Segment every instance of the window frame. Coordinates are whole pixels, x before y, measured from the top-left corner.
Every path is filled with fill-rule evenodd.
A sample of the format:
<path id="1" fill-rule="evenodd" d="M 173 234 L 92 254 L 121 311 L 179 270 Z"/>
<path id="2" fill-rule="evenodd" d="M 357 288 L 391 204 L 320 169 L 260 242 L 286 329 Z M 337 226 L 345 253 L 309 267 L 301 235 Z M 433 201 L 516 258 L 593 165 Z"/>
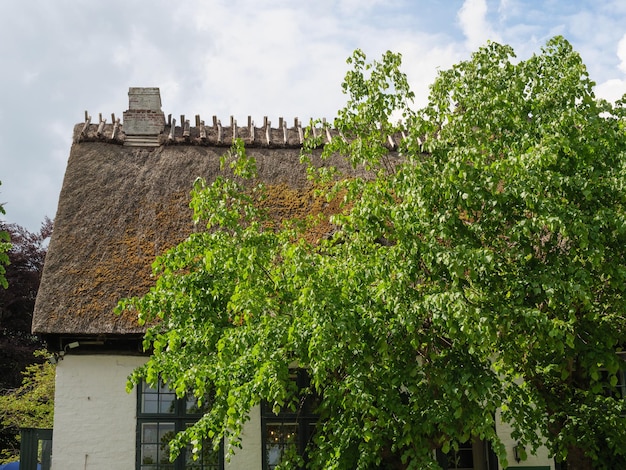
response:
<path id="1" fill-rule="evenodd" d="M 316 425 L 318 421 L 318 416 L 315 412 L 316 400 L 315 396 L 302 397 L 297 410 L 282 409 L 278 414 L 274 413 L 270 404 L 266 402 L 261 402 L 261 435 L 262 457 L 262 470 L 273 470 L 268 461 L 268 437 L 269 439 L 268 427 L 272 425 L 295 426 L 297 434 L 296 441 L 296 450 L 304 459 L 306 464 L 307 460 L 306 449 L 314 434 Z M 302 390 L 310 385 L 310 381 L 308 375 L 304 369 L 293 369 L 293 378 L 296 382 L 298 390 Z"/>
<path id="2" fill-rule="evenodd" d="M 443 453 L 440 449 L 436 449 L 436 459 L 442 469 L 447 470 L 459 469 L 460 470 L 468 469 L 481 470 L 499 470 L 499 465 L 497 457 L 489 441 L 480 439 L 476 437 L 472 437 L 467 441 L 461 444 L 458 452 L 452 449 L 447 453 Z M 465 453 L 470 452 L 472 463 L 471 467 L 450 466 L 450 459 L 460 452 Z"/>
<path id="3" fill-rule="evenodd" d="M 188 412 L 189 398 L 178 398 L 175 393 L 164 384 L 160 382 L 159 389 L 154 389 L 143 382 L 137 385 L 136 430 L 136 470 L 158 470 L 162 467 L 168 470 L 185 470 L 187 466 L 187 452 L 182 452 L 176 460 L 167 464 L 158 462 L 147 464 L 142 463 L 142 446 L 147 445 L 143 440 L 143 425 L 148 424 L 174 424 L 174 434 L 182 431 L 199 420 L 203 415 L 202 411 Z M 145 391 L 148 388 L 155 390 L 157 411 L 144 411 L 144 399 L 147 395 Z M 172 397 L 173 412 L 164 412 L 160 409 L 161 405 L 160 394 L 166 394 Z M 222 443 L 218 451 L 218 461 L 217 470 L 224 470 L 224 452 Z M 215 470 L 215 466 L 197 461 L 193 461 L 189 464 L 193 466 L 198 465 L 198 470 Z M 206 445 L 213 445 L 208 441 Z"/>

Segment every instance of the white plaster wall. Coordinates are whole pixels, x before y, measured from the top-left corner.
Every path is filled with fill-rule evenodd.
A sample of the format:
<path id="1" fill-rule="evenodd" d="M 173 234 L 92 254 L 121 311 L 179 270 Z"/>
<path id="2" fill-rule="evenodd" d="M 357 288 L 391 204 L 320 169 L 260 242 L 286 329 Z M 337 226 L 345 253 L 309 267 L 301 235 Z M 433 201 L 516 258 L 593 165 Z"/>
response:
<path id="1" fill-rule="evenodd" d="M 536 455 L 532 455 L 529 448 L 527 451 L 527 459 L 518 463 L 515 461 L 513 449 L 517 442 L 511 438 L 512 427 L 508 423 L 504 422 L 500 419 L 500 413 L 498 413 L 496 418 L 497 422 L 496 430 L 505 447 L 507 453 L 508 469 L 514 470 L 517 467 L 549 466 L 551 470 L 555 469 L 554 459 L 550 458 L 546 447 L 540 447 L 538 450 Z"/>
<path id="2" fill-rule="evenodd" d="M 230 461 L 225 461 L 225 470 L 262 470 L 262 436 L 261 425 L 260 406 L 255 406 L 250 413 L 250 420 L 245 423 L 242 433 L 242 449 L 235 449 L 235 454 L 230 456 Z"/>
<path id="3" fill-rule="evenodd" d="M 96 355 L 74 355 L 70 353 L 57 365 L 56 378 L 52 470 L 89 470 L 134 469 L 136 452 L 136 421 L 137 403 L 135 390 L 129 394 L 124 391 L 128 375 L 147 360 L 140 356 Z M 250 412 L 250 420 L 245 424 L 242 435 L 242 448 L 237 450 L 224 467 L 228 470 L 260 470 L 262 466 L 262 439 L 260 409 L 256 407 Z M 517 464 L 512 456 L 515 443 L 510 436 L 511 427 L 500 420 L 498 415 L 497 430 L 506 448 L 510 470 L 520 466 L 549 466 L 554 469 L 553 459 L 549 458 L 546 448 L 540 449 L 537 456 L 530 455 L 526 461 Z"/>
<path id="4" fill-rule="evenodd" d="M 136 456 L 136 430 L 137 400 L 135 391 L 129 394 L 125 390 L 127 378 L 132 371 L 146 361 L 146 357 L 136 356 L 102 355 L 74 355 L 69 354 L 57 364 L 56 377 L 52 470 L 87 470 L 134 469 Z M 250 419 L 244 426 L 242 437 L 242 449 L 236 449 L 236 454 L 231 456 L 225 467 L 232 470 L 238 469 L 253 470 L 262 468 L 261 428 L 260 407 L 255 407 L 250 414 Z"/>
<path id="5" fill-rule="evenodd" d="M 136 392 L 126 393 L 125 388 L 127 377 L 134 369 L 144 363 L 147 358 L 135 356 L 82 355 L 69 354 L 57 364 L 56 377 L 52 470 L 92 470 L 135 469 L 136 423 Z"/>

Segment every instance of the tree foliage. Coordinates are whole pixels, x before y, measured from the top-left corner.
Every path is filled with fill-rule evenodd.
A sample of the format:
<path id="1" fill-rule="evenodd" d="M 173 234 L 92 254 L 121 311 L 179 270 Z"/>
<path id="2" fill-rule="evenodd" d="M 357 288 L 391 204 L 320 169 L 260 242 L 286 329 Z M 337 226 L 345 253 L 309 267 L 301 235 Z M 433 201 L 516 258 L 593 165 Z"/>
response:
<path id="1" fill-rule="evenodd" d="M 244 187 L 234 179 L 197 180 L 191 199 L 197 222 L 207 226 L 155 261 L 156 286 L 145 296 L 122 304 L 137 309 L 142 322 L 160 319 L 145 335 L 145 348 L 154 348 L 150 360 L 130 377 L 131 385 L 144 379 L 153 384 L 159 376 L 182 396 L 189 389 L 198 397 L 211 396 L 211 408 L 202 420 L 175 439 L 175 452 L 188 440 L 198 446 L 203 435 L 217 444 L 224 436 L 234 446 L 252 407 L 265 400 L 276 410 L 295 407 L 301 392 L 318 395 L 320 420 L 311 450 L 310 467 L 327 469 L 438 468 L 433 449 L 451 450 L 472 437 L 489 440 L 506 468 L 505 449 L 495 431 L 496 415 L 513 426 L 514 437 L 532 452 L 544 442 L 557 459 L 568 461 L 568 468 L 617 468 L 626 462 L 626 426 L 623 401 L 613 393 L 622 363 L 617 354 L 626 340 L 626 248 L 624 104 L 597 100 L 581 57 L 559 36 L 531 58 L 517 62 L 511 47 L 490 43 L 459 64 L 440 73 L 431 87 L 427 106 L 415 112 L 411 107 L 412 93 L 400 68 L 400 55 L 389 53 L 371 64 L 356 50 L 343 86 L 349 100 L 334 123 L 340 134 L 322 150 L 325 157 L 339 154 L 367 170 L 367 176 L 347 178 L 339 173 L 311 171 L 324 197 L 342 199 L 344 209 L 330 218 L 336 230 L 328 239 L 310 241 L 303 235 L 313 220 L 276 224 L 254 204 L 263 194 L 263 184 Z M 229 156 L 236 174 L 247 178 L 255 172 L 240 143 Z M 298 392 L 288 375 L 294 364 L 308 371 L 311 388 Z M 387 136 L 398 132 L 405 135 L 397 154 L 389 150 Z"/>
<path id="2" fill-rule="evenodd" d="M 0 286 L 6 289 L 8 285 L 6 278 L 6 265 L 9 264 L 9 259 L 7 253 L 7 251 L 11 248 L 10 239 L 8 232 L 4 230 L 0 230 Z M 0 205 L 0 214 L 5 214 L 5 211 L 3 205 Z"/>
<path id="3" fill-rule="evenodd" d="M 41 364 L 44 356 L 34 353 L 43 347 L 42 340 L 31 333 L 32 316 L 47 248 L 47 243 L 52 231 L 52 222 L 46 218 L 38 232 L 32 233 L 17 224 L 0 222 L 0 233 L 7 233 L 7 250 L 5 254 L 9 262 L 2 277 L 7 281 L 7 288 L 0 290 L 0 454 L 1 458 L 16 458 L 19 452 L 19 426 L 28 426 L 30 410 L 37 415 L 39 407 L 52 407 L 52 405 L 37 401 L 30 403 L 26 389 L 20 388 L 22 383 L 28 388 L 33 387 L 32 381 L 41 377 L 39 370 L 48 371 L 47 366 Z M 50 424 L 43 420 L 35 427 L 41 427 Z M 23 423 L 18 422 L 23 417 Z"/>
<path id="4" fill-rule="evenodd" d="M 47 243 L 51 235 L 54 223 L 46 216 L 38 232 L 31 232 L 17 224 L 1 222 L 0 226 L 4 232 L 8 234 L 11 246 L 7 254 L 9 265 L 5 274 L 7 282 L 9 288 L 1 292 L 0 303 L 0 324 L 2 328 L 8 328 L 10 324 L 13 329 L 23 331 L 30 331 L 34 304 L 40 281 L 47 249 Z"/>
<path id="5" fill-rule="evenodd" d="M 31 333 L 32 315 L 42 273 L 45 256 L 47 252 L 47 242 L 51 234 L 53 225 L 52 221 L 46 217 L 39 231 L 33 233 L 17 224 L 0 222 L 0 231 L 7 233 L 11 244 L 6 254 L 9 261 L 4 276 L 8 284 L 8 288 L 0 290 L 0 353 L 0 389 L 17 387 L 22 381 L 21 371 L 34 361 L 32 353 L 43 346 L 41 341 Z"/>
<path id="6" fill-rule="evenodd" d="M 16 460 L 19 456 L 19 438 L 20 428 L 26 427 L 37 428 L 52 428 L 53 422 L 54 400 L 55 367 L 48 362 L 30 364 L 22 373 L 23 379 L 19 387 L 7 391 L 0 396 L 0 425 L 2 433 L 16 436 L 11 445 L 4 447 L 0 453 L 0 463 Z M 46 351 L 42 350 L 35 355 L 42 357 L 46 355 Z"/>

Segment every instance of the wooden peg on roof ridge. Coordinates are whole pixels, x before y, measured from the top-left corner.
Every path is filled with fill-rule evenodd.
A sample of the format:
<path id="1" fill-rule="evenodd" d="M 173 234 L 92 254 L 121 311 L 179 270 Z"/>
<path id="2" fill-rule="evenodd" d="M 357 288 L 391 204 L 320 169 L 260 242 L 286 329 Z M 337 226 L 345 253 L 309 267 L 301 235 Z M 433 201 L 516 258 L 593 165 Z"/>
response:
<path id="1" fill-rule="evenodd" d="M 172 114 L 170 114 L 172 113 L 168 114 L 167 125 L 171 127 L 172 123 Z"/>
<path id="2" fill-rule="evenodd" d="M 237 138 L 237 120 L 232 117 L 234 116 L 231 116 L 231 120 L 232 136 L 232 141 L 235 141 Z"/>
<path id="3" fill-rule="evenodd" d="M 279 117 L 278 128 L 279 129 L 283 129 L 284 121 L 283 117 Z M 285 140 L 283 137 L 283 142 L 284 144 Z"/>
<path id="4" fill-rule="evenodd" d="M 111 137 L 111 139 L 116 139 L 120 126 L 120 120 L 118 117 L 114 122 Z M 111 116 L 114 117 L 114 115 Z"/>
<path id="5" fill-rule="evenodd" d="M 297 130 L 299 139 L 299 143 L 302 145 L 304 140 L 303 136 L 303 132 L 301 124 L 301 121 L 296 117 L 294 121 L 294 126 Z"/>
<path id="6" fill-rule="evenodd" d="M 202 119 L 199 124 L 200 133 L 200 137 L 202 141 L 206 140 L 207 136 L 206 132 L 205 123 Z"/>
<path id="7" fill-rule="evenodd" d="M 387 143 L 392 149 L 395 147 L 395 143 L 388 134 L 387 136 L 386 134 L 387 139 Z M 383 131 L 383 127 L 382 123 L 378 123 L 377 128 L 381 133 L 382 135 Z"/>
<path id="8" fill-rule="evenodd" d="M 326 118 L 324 118 L 322 119 L 323 127 L 325 130 L 327 141 L 329 143 L 331 142 L 332 138 L 329 127 L 327 124 Z"/>
<path id="9" fill-rule="evenodd" d="M 223 143 L 223 139 L 222 126 L 221 121 L 218 119 L 216 119 L 215 123 L 217 130 L 217 143 L 219 144 Z"/>
<path id="10" fill-rule="evenodd" d="M 183 137 L 188 138 L 190 135 L 190 122 L 189 120 L 185 120 L 184 123 L 183 133 Z"/>
<path id="11" fill-rule="evenodd" d="M 91 116 L 89 116 L 87 111 L 85 111 L 85 122 L 80 134 L 81 137 L 84 137 L 86 134 L 88 130 L 91 120 Z"/>
<path id="12" fill-rule="evenodd" d="M 101 136 L 103 132 L 105 124 L 106 124 L 106 119 L 103 120 L 102 118 L 102 114 L 100 112 L 99 117 L 99 122 L 97 132 L 97 136 Z"/>
<path id="13" fill-rule="evenodd" d="M 175 132 L 176 120 L 174 117 L 171 121 L 170 131 L 168 136 L 168 140 L 172 141 L 174 140 Z"/>
<path id="14" fill-rule="evenodd" d="M 400 130 L 399 130 L 401 137 L 400 141 L 406 140 L 406 135 L 402 119 L 399 119 L 397 123 L 397 125 Z"/>
<path id="15" fill-rule="evenodd" d="M 250 138 L 250 143 L 253 143 L 255 140 L 255 136 L 254 123 L 250 115 L 248 117 L 248 126 Z"/>
<path id="16" fill-rule="evenodd" d="M 200 128 L 198 127 L 200 127 L 201 119 L 199 114 L 197 114 L 195 115 L 195 119 L 196 127 Z"/>
<path id="17" fill-rule="evenodd" d="M 181 128 L 184 128 L 185 122 L 186 122 L 185 117 L 185 115 L 183 114 L 181 114 L 180 117 Z"/>
<path id="18" fill-rule="evenodd" d="M 282 118 L 279 119 L 282 121 L 283 137 L 283 144 L 285 144 L 285 146 L 288 142 L 288 132 L 286 120 L 282 120 Z"/>
<path id="19" fill-rule="evenodd" d="M 316 140 L 317 136 L 316 128 L 313 118 L 310 118 L 310 125 L 314 140 L 315 138 Z"/>
<path id="20" fill-rule="evenodd" d="M 264 116 L 264 125 L 266 141 L 269 146 L 271 143 L 271 122 L 269 121 L 267 116 Z"/>
<path id="21" fill-rule="evenodd" d="M 115 114 L 113 113 L 111 113 L 111 123 L 115 123 L 116 121 Z"/>

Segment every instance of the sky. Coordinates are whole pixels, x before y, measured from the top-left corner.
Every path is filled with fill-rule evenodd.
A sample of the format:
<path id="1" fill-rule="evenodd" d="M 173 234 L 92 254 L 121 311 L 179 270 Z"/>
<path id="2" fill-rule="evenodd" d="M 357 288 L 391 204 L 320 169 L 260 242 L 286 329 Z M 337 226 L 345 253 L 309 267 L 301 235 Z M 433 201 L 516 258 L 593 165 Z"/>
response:
<path id="1" fill-rule="evenodd" d="M 415 107 L 425 105 L 429 87 L 437 73 L 468 57 L 489 40 L 512 45 L 520 61 L 539 51 L 549 38 L 562 34 L 581 55 L 596 86 L 596 95 L 613 101 L 626 93 L 626 0 L 325 0 L 305 1 L 235 0 L 182 0 L 175 2 L 160 0 L 30 0 L 26 2 L 3 2 L 0 23 L 0 199 L 6 211 L 5 220 L 36 232 L 45 216 L 54 218 L 70 147 L 73 125 L 83 121 L 86 109 L 96 122 L 99 112 L 110 121 L 111 112 L 120 117 L 128 107 L 128 87 L 160 87 L 164 114 L 194 116 L 199 113 L 208 123 L 214 114 L 224 123 L 232 116 L 242 124 L 250 114 L 258 127 L 266 116 L 272 121 L 325 117 L 331 120 L 346 101 L 340 86 L 348 67 L 345 60 L 359 47 L 373 61 L 389 50 L 403 54 L 403 68 L 416 94 Z"/>

